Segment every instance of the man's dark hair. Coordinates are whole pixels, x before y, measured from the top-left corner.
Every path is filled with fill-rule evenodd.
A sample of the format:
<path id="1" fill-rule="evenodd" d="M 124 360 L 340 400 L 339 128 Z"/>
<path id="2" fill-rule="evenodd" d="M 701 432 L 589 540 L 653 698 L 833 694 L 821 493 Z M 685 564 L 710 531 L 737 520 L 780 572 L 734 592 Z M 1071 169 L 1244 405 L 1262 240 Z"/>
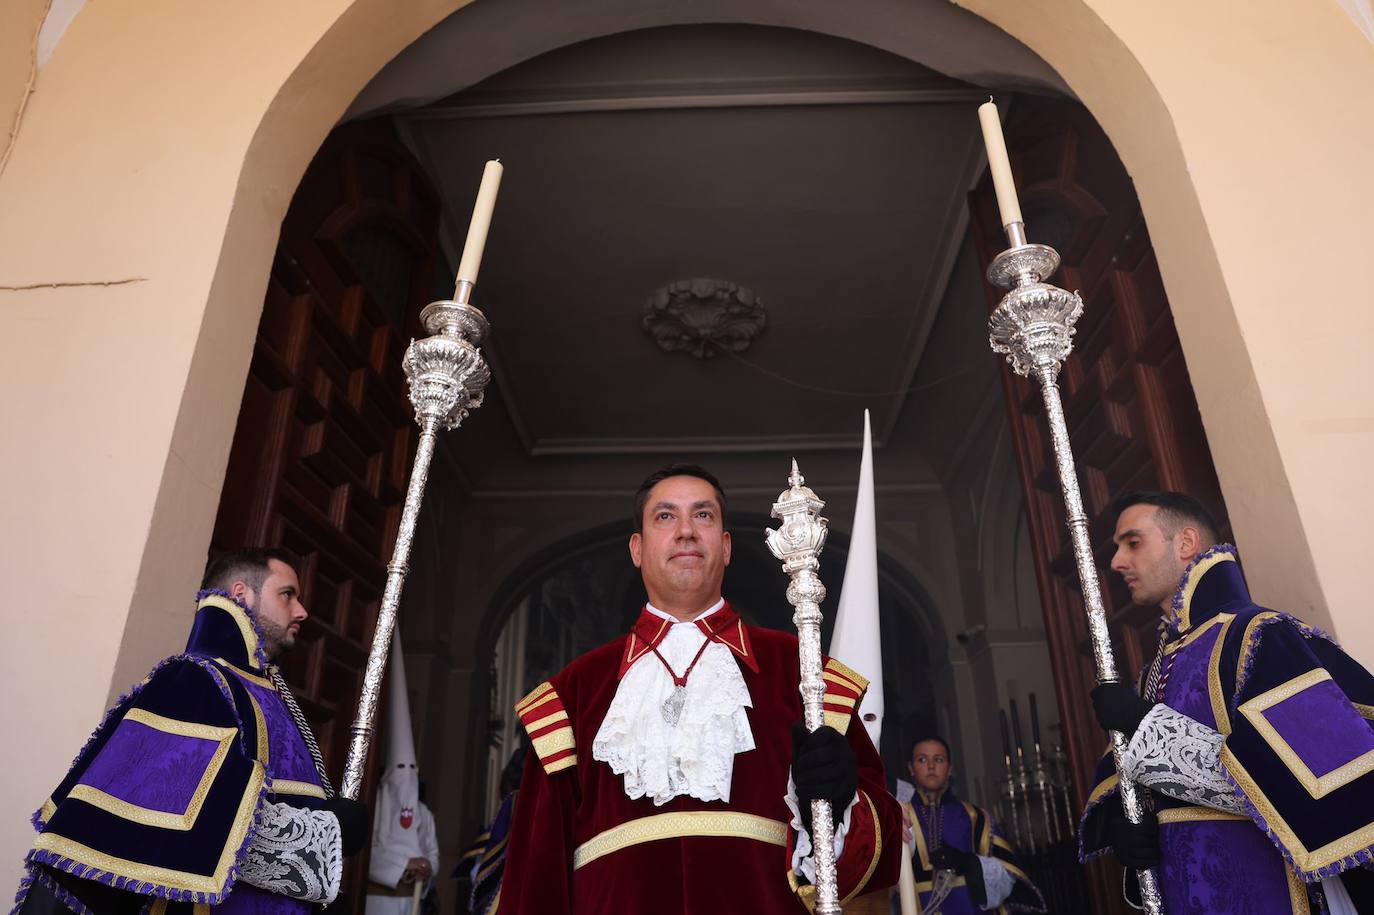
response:
<path id="1" fill-rule="evenodd" d="M 1187 525 L 1197 528 L 1203 541 L 1202 548 L 1206 549 L 1218 542 L 1220 529 L 1213 514 L 1197 499 L 1187 494 L 1174 491 L 1141 490 L 1128 492 L 1115 499 L 1112 506 L 1115 515 L 1119 517 L 1126 509 L 1136 505 L 1155 505 L 1159 510 L 1156 516 L 1161 530 L 1166 537 L 1172 539 Z"/>
<path id="2" fill-rule="evenodd" d="M 269 561 L 274 559 L 297 569 L 297 561 L 287 550 L 276 548 L 245 548 L 227 552 L 212 559 L 208 564 L 201 583 L 201 589 L 228 591 L 235 581 L 242 581 L 257 594 L 261 592 L 263 584 L 269 573 Z"/>
<path id="3" fill-rule="evenodd" d="M 923 734 L 918 736 L 909 742 L 906 758 L 909 762 L 914 755 L 916 747 L 923 742 L 937 742 L 943 747 L 947 758 L 952 760 L 952 754 L 949 743 L 942 737 L 936 734 L 932 733 L 930 734 Z"/>
<path id="4" fill-rule="evenodd" d="M 693 464 L 677 463 L 659 469 L 645 479 L 636 491 L 634 503 L 633 528 L 634 532 L 642 532 L 644 512 L 650 492 L 657 484 L 668 478 L 679 476 L 687 476 L 699 478 L 707 482 L 713 487 L 722 514 L 722 526 L 724 526 L 727 509 L 726 496 L 717 478 L 703 467 Z"/>

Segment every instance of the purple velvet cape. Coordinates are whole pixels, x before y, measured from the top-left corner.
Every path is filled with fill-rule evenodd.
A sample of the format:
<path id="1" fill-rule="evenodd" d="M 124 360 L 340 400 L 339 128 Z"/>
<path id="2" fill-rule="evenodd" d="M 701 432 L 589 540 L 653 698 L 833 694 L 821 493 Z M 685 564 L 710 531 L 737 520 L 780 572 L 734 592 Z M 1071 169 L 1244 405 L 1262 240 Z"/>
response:
<path id="1" fill-rule="evenodd" d="M 196 904 L 208 904 L 217 912 L 304 913 L 312 906 L 237 881 L 260 807 L 268 799 L 308 808 L 320 807 L 326 797 L 303 739 L 268 674 L 261 632 L 251 611 L 222 592 L 202 592 L 185 653 L 167 659 L 109 711 L 53 794 L 32 817 L 38 836 L 26 859 L 27 873 L 16 897 L 16 913 L 36 882 L 77 913 L 139 912 L 153 899 L 158 913 L 192 912 Z"/>
<path id="2" fill-rule="evenodd" d="M 1046 908 L 1040 892 L 1021 866 L 1011 845 L 1002 834 L 991 817 L 981 808 L 960 800 L 951 790 L 945 790 L 933 807 L 923 804 L 919 790 L 912 803 L 905 804 L 914 824 L 915 852 L 912 856 L 913 873 L 921 910 L 927 907 L 933 887 L 933 870 L 930 862 L 932 818 L 939 817 L 942 845 L 994 859 L 1010 873 L 1015 881 L 1012 893 L 994 912 L 1003 915 L 1010 912 L 1045 912 Z M 941 915 L 980 915 L 984 911 L 975 902 L 962 876 L 940 907 Z"/>
<path id="3" fill-rule="evenodd" d="M 1186 570 L 1175 596 L 1164 665 L 1167 675 L 1161 702 L 1225 735 L 1222 763 L 1249 817 L 1236 817 L 1151 792 L 1150 797 L 1160 823 L 1161 883 L 1166 911 L 1250 915 L 1309 912 L 1308 884 L 1341 873 L 1358 905 L 1370 875 L 1360 867 L 1374 858 L 1374 733 L 1368 719 L 1374 716 L 1374 677 L 1341 651 L 1328 636 L 1290 616 L 1257 606 L 1250 598 L 1233 546 L 1221 545 L 1198 557 Z M 1121 809 L 1110 754 L 1100 762 L 1080 831 L 1082 857 L 1086 860 L 1108 850 L 1106 820 Z"/>

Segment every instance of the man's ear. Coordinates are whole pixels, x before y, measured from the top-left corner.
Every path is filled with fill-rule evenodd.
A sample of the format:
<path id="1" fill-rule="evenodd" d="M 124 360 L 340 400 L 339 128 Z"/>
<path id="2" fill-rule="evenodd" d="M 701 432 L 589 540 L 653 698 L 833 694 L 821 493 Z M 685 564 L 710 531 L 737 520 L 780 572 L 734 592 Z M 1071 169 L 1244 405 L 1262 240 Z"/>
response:
<path id="1" fill-rule="evenodd" d="M 642 535 L 638 532 L 634 532 L 629 539 L 628 545 L 631 558 L 634 565 L 637 569 L 641 567 L 642 551 Z"/>
<path id="2" fill-rule="evenodd" d="M 253 591 L 244 581 L 236 581 L 230 586 L 229 593 L 233 598 L 247 606 L 251 607 L 253 603 Z"/>
<path id="3" fill-rule="evenodd" d="M 730 564 L 732 551 L 732 539 L 729 531 L 725 531 L 722 536 L 724 565 L 727 566 Z"/>
<path id="4" fill-rule="evenodd" d="M 1176 539 L 1176 547 L 1179 559 L 1186 563 L 1190 562 L 1200 554 L 1202 538 L 1199 531 L 1195 527 L 1185 526 L 1179 532 Z"/>

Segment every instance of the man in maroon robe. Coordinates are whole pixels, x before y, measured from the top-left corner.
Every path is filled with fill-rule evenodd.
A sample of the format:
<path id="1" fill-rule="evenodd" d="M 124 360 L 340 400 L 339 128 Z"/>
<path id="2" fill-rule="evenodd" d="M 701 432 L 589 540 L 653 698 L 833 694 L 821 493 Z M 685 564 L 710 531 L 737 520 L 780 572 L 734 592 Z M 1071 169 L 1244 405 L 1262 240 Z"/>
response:
<path id="1" fill-rule="evenodd" d="M 515 706 L 534 748 L 526 760 L 497 910 L 502 915 L 747 912 L 768 915 L 805 912 L 816 900 L 809 828 L 811 799 L 830 800 L 835 819 L 838 885 L 842 900 L 895 883 L 900 853 L 901 812 L 886 790 L 882 763 L 854 713 L 868 683 L 834 659 L 826 663 L 825 727 L 811 733 L 802 728 L 797 637 L 745 624 L 721 597 L 722 576 L 731 556 L 724 494 L 714 477 L 699 467 L 676 464 L 649 477 L 637 492 L 630 555 L 642 574 L 649 601 L 629 634 L 582 656 Z"/>

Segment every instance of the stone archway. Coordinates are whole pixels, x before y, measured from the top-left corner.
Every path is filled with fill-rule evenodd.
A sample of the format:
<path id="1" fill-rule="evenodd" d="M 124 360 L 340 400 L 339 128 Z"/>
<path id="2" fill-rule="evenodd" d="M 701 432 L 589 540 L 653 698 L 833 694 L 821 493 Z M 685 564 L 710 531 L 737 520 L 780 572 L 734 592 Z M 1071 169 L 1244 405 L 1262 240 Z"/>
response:
<path id="1" fill-rule="evenodd" d="M 0 725 L 41 736 L 15 774 L 3 814 L 13 823 L 41 796 L 106 699 L 180 642 L 185 604 L 209 539 L 276 230 L 307 162 L 359 89 L 395 54 L 462 4 L 451 0 L 397 6 L 380 0 L 334 0 L 303 8 L 260 3 L 193 9 L 167 2 L 134 17 L 118 5 L 92 4 L 82 10 L 46 67 L 0 186 L 0 298 L 15 318 L 6 337 L 6 426 L 44 431 L 41 441 L 11 435 L 3 454 L 13 481 L 4 553 L 12 607 L 51 609 L 23 618 L 4 663 L 19 682 L 44 683 L 57 656 L 68 670 L 63 690 L 40 703 L 16 703 Z M 1328 483 L 1359 474 L 1373 440 L 1360 345 L 1371 319 L 1350 301 L 1345 269 L 1363 259 L 1364 211 L 1374 204 L 1374 179 L 1359 157 L 1374 143 L 1374 121 L 1346 116 L 1374 76 L 1374 59 L 1359 32 L 1333 9 L 1289 0 L 1241 23 L 1223 9 L 1181 6 L 1162 13 L 1120 0 L 967 0 L 966 7 L 1026 43 L 1057 70 L 1105 127 L 1134 177 L 1153 232 L 1227 498 L 1258 594 L 1335 627 L 1362 659 L 1374 657 L 1374 621 L 1358 618 L 1362 581 L 1350 521 L 1374 511 L 1374 494 L 1338 490 Z M 849 15 L 848 7 L 767 3 L 769 15 L 824 32 L 819 19 Z M 1305 352 L 1291 346 L 1292 307 L 1300 301 L 1308 326 L 1338 329 L 1307 335 Z M 1288 66 L 1273 68 L 1255 46 L 1283 48 Z M 891 32 L 916 31 L 916 22 L 897 14 Z M 27 838 L 15 831 L 8 847 L 15 861 Z M 1259 124 L 1264 142 L 1236 144 Z M 1306 181 L 1272 181 L 1303 169 Z M 1274 270 L 1274 251 L 1290 260 Z"/>

